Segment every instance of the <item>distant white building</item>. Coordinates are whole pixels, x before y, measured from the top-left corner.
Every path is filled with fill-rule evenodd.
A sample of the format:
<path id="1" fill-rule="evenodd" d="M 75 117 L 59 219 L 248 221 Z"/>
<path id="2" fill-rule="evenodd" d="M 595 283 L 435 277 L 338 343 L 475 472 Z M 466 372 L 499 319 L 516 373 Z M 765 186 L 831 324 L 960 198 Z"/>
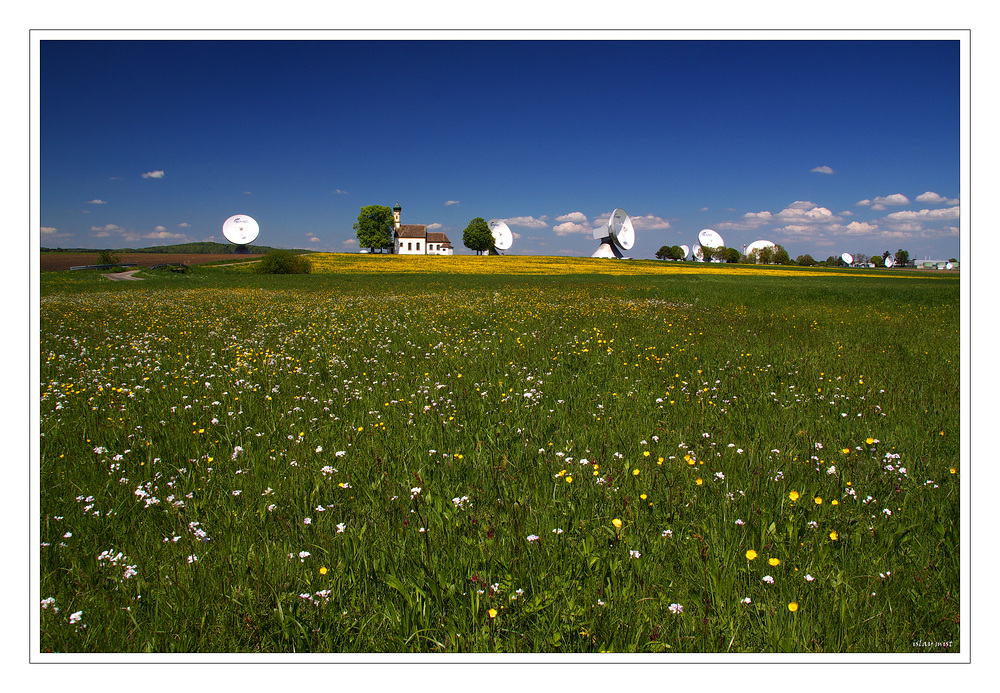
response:
<path id="1" fill-rule="evenodd" d="M 393 252 L 397 254 L 421 255 L 454 255 L 454 248 L 446 234 L 442 232 L 428 232 L 426 225 L 401 224 L 401 208 L 398 201 L 393 209 L 394 224 L 393 243 Z"/>
<path id="2" fill-rule="evenodd" d="M 951 265 L 951 269 L 959 269 L 960 263 L 956 261 L 952 263 L 946 260 L 923 259 L 921 260 L 911 260 L 911 261 L 915 269 L 947 269 L 949 264 Z"/>

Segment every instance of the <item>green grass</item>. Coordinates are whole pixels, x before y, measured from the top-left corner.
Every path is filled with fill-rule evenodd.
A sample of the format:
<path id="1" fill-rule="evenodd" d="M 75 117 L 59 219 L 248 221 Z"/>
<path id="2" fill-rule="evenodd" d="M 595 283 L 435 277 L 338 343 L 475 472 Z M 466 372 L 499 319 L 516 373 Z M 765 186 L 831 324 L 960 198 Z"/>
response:
<path id="1" fill-rule="evenodd" d="M 255 276 L 245 267 L 194 267 L 185 275 L 144 271 L 145 282 L 108 282 L 92 272 L 48 273 L 41 279 L 40 595 L 43 652 L 928 652 L 914 641 L 959 643 L 959 289 L 956 277 L 686 275 L 682 276 L 351 274 Z"/>

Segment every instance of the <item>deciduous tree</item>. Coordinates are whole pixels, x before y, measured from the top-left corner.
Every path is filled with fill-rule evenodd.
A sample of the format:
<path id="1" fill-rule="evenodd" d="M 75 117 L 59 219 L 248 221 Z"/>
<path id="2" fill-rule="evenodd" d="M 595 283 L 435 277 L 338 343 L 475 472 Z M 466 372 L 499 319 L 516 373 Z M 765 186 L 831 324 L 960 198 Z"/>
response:
<path id="1" fill-rule="evenodd" d="M 392 234 L 394 226 L 394 221 L 392 211 L 388 206 L 370 205 L 362 208 L 357 221 L 353 227 L 357 233 L 357 238 L 361 248 L 368 248 L 373 251 L 377 249 L 380 251 L 391 248 L 393 241 Z"/>
<path id="2" fill-rule="evenodd" d="M 487 223 L 482 217 L 472 219 L 463 233 L 463 244 L 468 248 L 475 251 L 479 254 L 490 249 L 494 244 L 494 239 Z"/>

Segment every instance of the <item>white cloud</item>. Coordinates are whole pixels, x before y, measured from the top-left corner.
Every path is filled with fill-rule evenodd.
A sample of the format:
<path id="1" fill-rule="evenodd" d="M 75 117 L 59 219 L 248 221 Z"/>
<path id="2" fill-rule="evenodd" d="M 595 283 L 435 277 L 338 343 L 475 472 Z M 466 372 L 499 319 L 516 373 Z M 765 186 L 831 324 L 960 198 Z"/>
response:
<path id="1" fill-rule="evenodd" d="M 104 226 L 92 226 L 90 230 L 108 233 L 106 232 L 121 232 L 124 230 L 122 228 L 114 224 L 107 224 Z"/>
<path id="2" fill-rule="evenodd" d="M 182 228 L 187 228 L 191 226 L 189 223 L 185 222 L 181 222 L 181 223 L 177 225 Z"/>
<path id="3" fill-rule="evenodd" d="M 774 217 L 768 210 L 754 213 L 745 213 L 740 221 L 732 222 L 722 222 L 714 225 L 717 230 L 731 230 L 735 231 L 746 230 L 754 230 L 774 222 Z"/>
<path id="4" fill-rule="evenodd" d="M 250 196 L 251 194 L 252 196 L 252 192 L 248 191 L 244 191 L 242 194 Z"/>
<path id="5" fill-rule="evenodd" d="M 188 236 L 178 233 L 172 233 L 165 230 L 162 230 L 140 235 L 134 234 L 126 234 L 125 238 L 130 241 L 142 239 L 163 240 L 186 240 Z"/>
<path id="6" fill-rule="evenodd" d="M 909 210 L 891 213 L 887 215 L 887 219 L 894 220 L 927 220 L 956 219 L 960 218 L 960 206 L 955 206 L 946 208 L 933 210 L 925 209 L 918 211 Z"/>
<path id="7" fill-rule="evenodd" d="M 553 228 L 553 232 L 558 236 L 564 236 L 572 234 L 592 235 L 594 230 L 591 226 L 567 221 L 563 223 L 555 225 Z"/>
<path id="8" fill-rule="evenodd" d="M 840 220 L 829 209 L 815 205 L 811 202 L 805 201 L 797 201 L 774 216 L 778 219 L 783 222 L 798 224 L 824 224 Z"/>
<path id="9" fill-rule="evenodd" d="M 827 174 L 834 174 L 835 172 L 831 167 L 823 165 L 825 166 L 819 166 L 812 169 L 809 171 L 812 172 Z"/>
<path id="10" fill-rule="evenodd" d="M 649 230 L 656 229 L 664 229 L 671 228 L 670 223 L 666 220 L 660 217 L 652 215 L 646 215 L 644 216 L 630 216 L 633 226 L 637 229 L 645 229 Z"/>
<path id="11" fill-rule="evenodd" d="M 161 225 L 157 225 L 153 230 L 159 232 L 166 231 L 166 228 Z"/>
<path id="12" fill-rule="evenodd" d="M 309 234 L 308 237 L 308 241 L 312 243 L 316 243 L 321 242 L 321 238 L 314 236 L 316 235 Z"/>
<path id="13" fill-rule="evenodd" d="M 164 177 L 164 170 L 155 170 L 141 174 L 141 178 L 150 178 L 159 179 Z"/>
<path id="14" fill-rule="evenodd" d="M 356 238 L 350 238 L 342 241 L 342 246 L 346 248 L 351 248 L 356 247 L 360 244 Z"/>
<path id="15" fill-rule="evenodd" d="M 874 200 L 866 199 L 858 202 L 857 206 L 870 206 L 874 210 L 883 210 L 888 206 L 896 206 L 909 204 L 910 200 L 904 195 L 899 193 L 895 193 L 887 196 L 877 196 Z"/>
<path id="16" fill-rule="evenodd" d="M 850 222 L 844 229 L 848 235 L 871 235 L 878 231 L 879 228 L 877 224 L 873 224 L 866 222 Z"/>
<path id="17" fill-rule="evenodd" d="M 573 212 L 555 217 L 555 221 L 562 222 L 585 223 L 587 220 L 587 216 L 580 212 Z"/>
<path id="18" fill-rule="evenodd" d="M 339 189 L 334 189 L 333 194 L 341 195 L 345 195 L 349 194 L 347 191 Z"/>
<path id="19" fill-rule="evenodd" d="M 87 204 L 101 205 L 106 204 L 107 204 L 107 202 L 100 199 L 93 199 L 95 200 L 88 201 Z"/>
<path id="20" fill-rule="evenodd" d="M 436 222 L 431 224 L 426 225 L 426 229 L 429 230 L 435 230 L 443 228 L 443 224 Z"/>
<path id="21" fill-rule="evenodd" d="M 516 217 L 501 219 L 510 226 L 516 226 L 530 228 L 546 228 L 550 225 L 545 221 L 545 216 L 536 219 L 534 216 L 519 216 Z"/>
<path id="22" fill-rule="evenodd" d="M 928 191 L 916 197 L 914 201 L 930 204 L 942 204 L 957 205 L 960 201 L 957 199 L 948 199 L 934 192 Z"/>
<path id="23" fill-rule="evenodd" d="M 455 200 L 449 200 L 444 203 L 446 207 L 447 206 L 458 205 L 461 203 L 459 201 Z"/>
<path id="24" fill-rule="evenodd" d="M 73 237 L 71 233 L 59 233 L 57 227 L 40 227 L 41 237 L 42 240 L 49 241 L 69 238 Z"/>

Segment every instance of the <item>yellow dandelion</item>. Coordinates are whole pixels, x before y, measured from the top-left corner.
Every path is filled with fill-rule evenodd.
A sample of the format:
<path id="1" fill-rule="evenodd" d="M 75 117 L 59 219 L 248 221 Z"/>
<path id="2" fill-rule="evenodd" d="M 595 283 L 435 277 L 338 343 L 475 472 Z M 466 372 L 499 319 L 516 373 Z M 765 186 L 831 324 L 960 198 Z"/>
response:
<path id="1" fill-rule="evenodd" d="M 777 558 L 773 558 L 773 557 L 767 560 L 770 566 L 776 566 L 780 564 L 780 560 Z"/>
<path id="2" fill-rule="evenodd" d="M 789 499 L 792 501 L 796 501 L 800 497 L 798 492 L 793 490 L 789 494 Z"/>
<path id="3" fill-rule="evenodd" d="M 839 501 L 835 499 L 831 501 L 831 505 L 835 506 L 839 505 Z"/>
<path id="4" fill-rule="evenodd" d="M 489 618 L 495 618 L 497 615 L 497 611 L 498 610 L 490 608 L 488 612 Z"/>
<path id="5" fill-rule="evenodd" d="M 951 474 L 955 474 L 957 473 L 955 468 L 953 467 L 949 469 L 949 471 Z"/>
<path id="6" fill-rule="evenodd" d="M 643 454 L 644 457 L 649 457 L 650 454 L 649 451 L 644 451 Z"/>
<path id="7" fill-rule="evenodd" d="M 663 457 L 659 457 L 657 463 L 658 465 L 662 465 L 664 463 L 664 459 Z"/>
<path id="8" fill-rule="evenodd" d="M 842 451 L 843 454 L 846 455 L 850 453 L 850 449 L 848 448 L 843 448 Z"/>
<path id="9" fill-rule="evenodd" d="M 833 541 L 837 540 L 839 536 L 837 532 L 832 530 L 828 537 Z"/>
<path id="10" fill-rule="evenodd" d="M 638 469 L 634 469 L 632 473 L 634 475 L 632 476 L 637 476 L 640 474 L 640 470 L 637 468 Z"/>
<path id="11" fill-rule="evenodd" d="M 322 567 L 318 570 L 321 575 L 325 575 L 328 573 L 328 569 L 326 567 Z"/>
<path id="12" fill-rule="evenodd" d="M 571 476 L 566 476 L 565 479 L 566 483 L 571 484 L 573 481 L 573 477 Z"/>
<path id="13" fill-rule="evenodd" d="M 700 485 L 699 486 L 703 484 L 703 480 L 701 478 L 697 478 L 695 481 L 696 485 Z"/>
<path id="14" fill-rule="evenodd" d="M 798 610 L 799 606 L 796 602 L 792 602 L 788 604 L 788 610 L 791 612 L 795 612 Z"/>
<path id="15" fill-rule="evenodd" d="M 757 552 L 752 549 L 748 550 L 747 550 L 745 555 L 747 560 L 751 561 L 755 559 L 758 555 Z"/>
<path id="16" fill-rule="evenodd" d="M 870 445 L 874 444 L 874 439 L 871 437 L 867 437 L 865 443 L 866 441 L 866 444 Z"/>
<path id="17" fill-rule="evenodd" d="M 820 505 L 823 503 L 823 499 L 820 497 L 815 497 L 814 500 L 815 504 Z"/>
<path id="18" fill-rule="evenodd" d="M 612 520 L 612 524 L 616 529 L 620 529 L 622 526 L 622 522 L 620 519 L 616 518 Z"/>

